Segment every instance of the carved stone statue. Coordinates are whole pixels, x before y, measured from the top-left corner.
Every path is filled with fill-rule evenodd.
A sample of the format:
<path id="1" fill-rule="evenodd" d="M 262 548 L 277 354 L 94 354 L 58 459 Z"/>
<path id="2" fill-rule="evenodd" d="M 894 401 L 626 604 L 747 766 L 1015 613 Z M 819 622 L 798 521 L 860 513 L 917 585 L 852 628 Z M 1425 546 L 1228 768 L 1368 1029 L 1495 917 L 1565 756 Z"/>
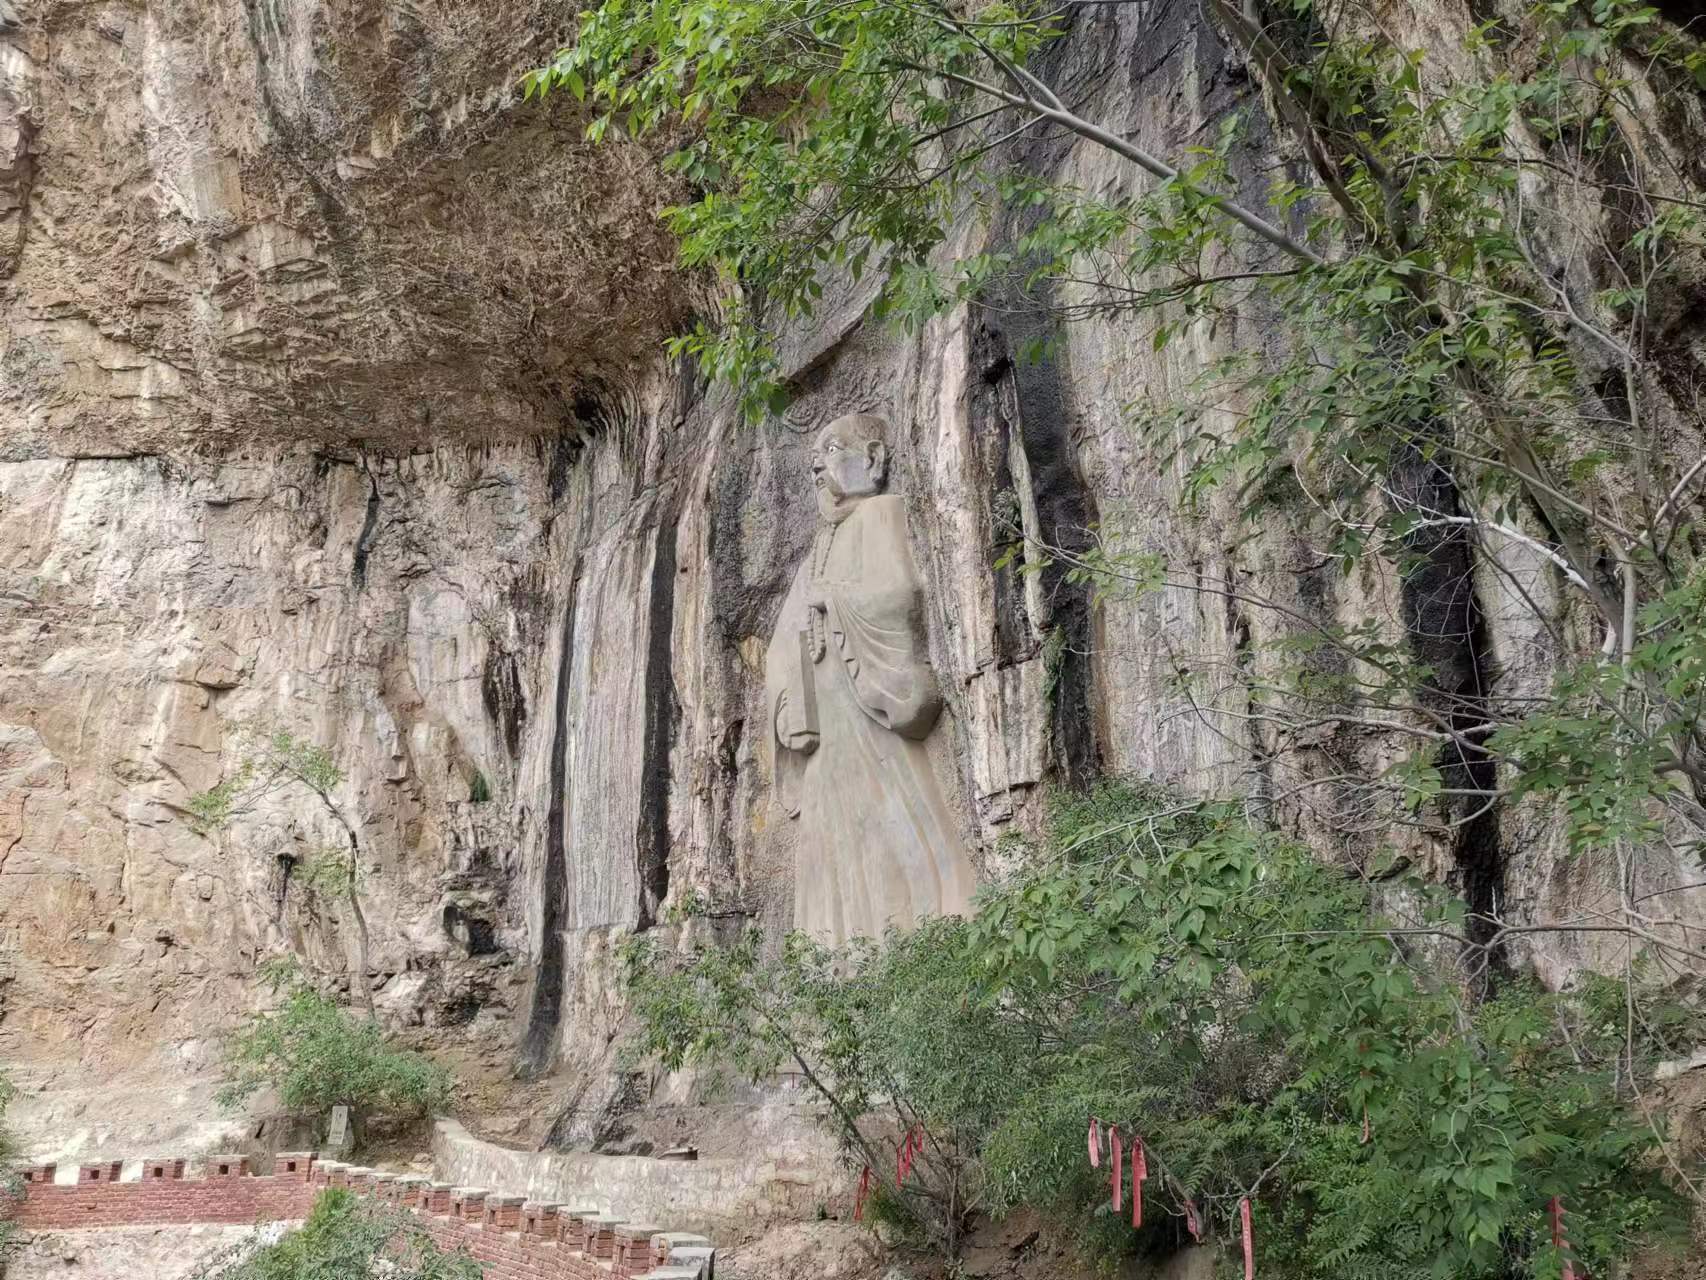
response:
<path id="1" fill-rule="evenodd" d="M 926 653 L 921 582 L 910 553 L 903 501 L 885 492 L 887 457 L 882 419 L 856 413 L 835 420 L 815 440 L 811 467 L 822 524 L 788 594 L 767 653 L 767 689 L 774 736 L 778 800 L 796 823 L 795 926 L 832 945 L 860 936 L 878 937 L 889 924 L 908 929 L 925 915 L 967 913 L 975 879 L 954 814 L 944 797 L 924 741 L 938 721 L 942 702 Z"/>

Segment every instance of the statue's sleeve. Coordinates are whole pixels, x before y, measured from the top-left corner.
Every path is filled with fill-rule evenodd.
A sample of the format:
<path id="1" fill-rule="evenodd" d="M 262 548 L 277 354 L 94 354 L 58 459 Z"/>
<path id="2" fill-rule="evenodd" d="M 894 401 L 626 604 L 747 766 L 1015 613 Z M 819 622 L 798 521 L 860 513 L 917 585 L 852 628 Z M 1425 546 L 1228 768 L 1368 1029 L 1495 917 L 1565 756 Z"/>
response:
<path id="1" fill-rule="evenodd" d="M 806 757 L 818 747 L 818 733 L 810 671 L 803 670 L 798 628 L 789 624 L 799 617 L 794 605 L 800 589 L 797 580 L 786 601 L 778 627 L 766 654 L 766 693 L 771 722 L 770 751 L 774 766 L 775 795 L 789 817 L 799 816 L 799 784 Z"/>
<path id="2" fill-rule="evenodd" d="M 896 495 L 884 495 L 867 500 L 859 514 L 861 563 L 857 581 L 827 585 L 835 642 L 861 708 L 879 724 L 908 738 L 924 738 L 940 716 L 941 700 L 924 645 L 922 588 L 911 557 L 903 501 Z"/>

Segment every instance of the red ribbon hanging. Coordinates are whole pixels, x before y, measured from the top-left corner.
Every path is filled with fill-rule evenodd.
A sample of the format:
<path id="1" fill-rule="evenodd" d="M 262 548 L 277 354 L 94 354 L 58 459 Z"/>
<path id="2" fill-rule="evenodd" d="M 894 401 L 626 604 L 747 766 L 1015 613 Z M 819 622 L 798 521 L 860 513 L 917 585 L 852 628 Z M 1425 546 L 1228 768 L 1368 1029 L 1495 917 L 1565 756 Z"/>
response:
<path id="1" fill-rule="evenodd" d="M 1111 1173 L 1111 1194 L 1113 1211 L 1118 1212 L 1122 1206 L 1122 1146 L 1118 1127 L 1110 1127 Z"/>
<path id="2" fill-rule="evenodd" d="M 1553 1244 L 1562 1257 L 1561 1272 L 1561 1280 L 1575 1280 L 1575 1273 L 1573 1263 L 1569 1257 L 1569 1245 L 1565 1235 L 1563 1222 L 1564 1214 L 1561 1197 L 1553 1196 L 1549 1202 Z"/>
<path id="3" fill-rule="evenodd" d="M 1187 1200 L 1184 1205 L 1187 1229 L 1195 1242 L 1200 1244 L 1202 1237 L 1201 1225 L 1197 1215 L 1193 1201 Z"/>
<path id="4" fill-rule="evenodd" d="M 1101 1143 L 1098 1120 L 1094 1117 L 1090 1118 L 1087 1140 L 1089 1161 L 1092 1168 L 1100 1168 L 1100 1151 Z"/>
<path id="5" fill-rule="evenodd" d="M 1362 1104 L 1363 1120 L 1360 1143 L 1365 1146 L 1371 1139 L 1372 1131 L 1367 1098 L 1365 1097 Z M 1361 1071 L 1362 1078 L 1366 1081 L 1372 1073 L 1366 1068 Z"/>
<path id="6" fill-rule="evenodd" d="M 1131 1155 L 1132 1205 L 1132 1227 L 1141 1228 L 1143 1219 L 1142 1206 L 1142 1185 L 1147 1176 L 1146 1156 L 1142 1137 L 1134 1136 Z"/>
<path id="7" fill-rule="evenodd" d="M 862 1171 L 857 1191 L 854 1218 L 856 1222 L 862 1220 L 863 1212 L 870 1188 L 871 1176 L 871 1169 L 867 1164 Z"/>
<path id="8" fill-rule="evenodd" d="M 1251 1203 L 1248 1196 L 1240 1199 L 1240 1212 L 1245 1280 L 1254 1280 L 1254 1265 L 1252 1219 Z"/>

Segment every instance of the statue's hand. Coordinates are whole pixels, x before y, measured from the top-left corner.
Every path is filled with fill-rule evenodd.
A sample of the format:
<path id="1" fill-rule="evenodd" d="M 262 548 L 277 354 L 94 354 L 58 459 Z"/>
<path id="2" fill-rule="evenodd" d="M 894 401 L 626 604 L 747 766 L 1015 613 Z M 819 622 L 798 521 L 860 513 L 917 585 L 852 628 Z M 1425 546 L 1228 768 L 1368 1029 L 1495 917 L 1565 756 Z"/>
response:
<path id="1" fill-rule="evenodd" d="M 819 732 L 811 730 L 798 730 L 788 735 L 783 745 L 789 749 L 797 751 L 803 755 L 810 755 L 818 748 L 820 739 Z"/>
<path id="2" fill-rule="evenodd" d="M 784 748 L 806 755 L 814 753 L 819 744 L 819 734 L 816 729 L 804 727 L 804 718 L 792 704 L 791 700 L 785 693 L 778 697 L 774 722 L 777 742 Z"/>

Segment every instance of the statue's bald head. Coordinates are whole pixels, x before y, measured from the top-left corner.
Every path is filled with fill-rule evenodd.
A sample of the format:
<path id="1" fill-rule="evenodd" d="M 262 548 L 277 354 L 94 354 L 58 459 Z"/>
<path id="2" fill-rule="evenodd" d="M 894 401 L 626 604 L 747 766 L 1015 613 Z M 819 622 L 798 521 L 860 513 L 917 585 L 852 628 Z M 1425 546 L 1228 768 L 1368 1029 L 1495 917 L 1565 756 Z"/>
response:
<path id="1" fill-rule="evenodd" d="M 872 443 L 887 445 L 888 423 L 877 415 L 862 412 L 843 415 L 830 422 L 819 434 L 819 442 L 832 437 L 846 444 L 859 447 Z"/>
<path id="2" fill-rule="evenodd" d="M 886 422 L 875 415 L 856 413 L 836 418 L 817 435 L 812 452 L 812 472 L 820 510 L 827 519 L 837 519 L 845 515 L 860 499 L 882 492 L 885 484 L 887 467 Z"/>

